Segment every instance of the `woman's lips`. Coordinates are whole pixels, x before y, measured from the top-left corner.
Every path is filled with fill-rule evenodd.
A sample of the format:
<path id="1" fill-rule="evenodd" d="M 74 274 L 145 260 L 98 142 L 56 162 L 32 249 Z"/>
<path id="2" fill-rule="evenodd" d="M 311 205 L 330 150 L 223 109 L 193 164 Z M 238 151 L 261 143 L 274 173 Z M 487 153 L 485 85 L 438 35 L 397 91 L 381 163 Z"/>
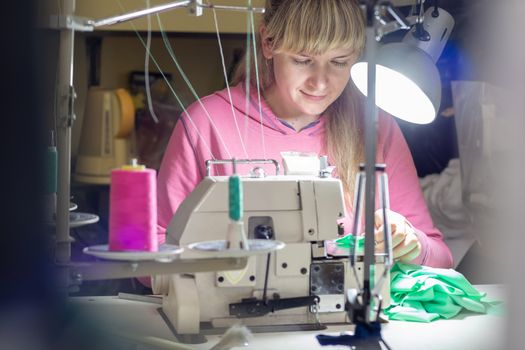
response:
<path id="1" fill-rule="evenodd" d="M 304 95 L 303 96 L 310 100 L 315 101 L 320 101 L 326 98 L 327 95 L 316 95 L 307 93 L 303 91 L 300 92 Z"/>

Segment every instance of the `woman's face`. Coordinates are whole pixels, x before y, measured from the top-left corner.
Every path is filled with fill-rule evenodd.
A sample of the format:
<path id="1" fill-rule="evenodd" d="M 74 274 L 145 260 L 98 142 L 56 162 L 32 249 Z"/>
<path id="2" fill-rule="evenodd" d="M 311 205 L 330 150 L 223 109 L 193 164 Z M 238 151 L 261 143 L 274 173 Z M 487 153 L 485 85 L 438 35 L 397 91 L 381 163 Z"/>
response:
<path id="1" fill-rule="evenodd" d="M 265 50 L 263 45 L 263 53 L 265 58 L 273 60 L 274 81 L 272 85 L 268 88 L 269 102 L 277 116 L 284 119 L 306 116 L 313 118 L 323 113 L 340 95 L 344 89 L 350 77 L 350 69 L 356 59 L 351 49 L 336 49 L 330 50 L 320 55 L 313 55 L 285 52 L 274 53 L 270 50 Z"/>

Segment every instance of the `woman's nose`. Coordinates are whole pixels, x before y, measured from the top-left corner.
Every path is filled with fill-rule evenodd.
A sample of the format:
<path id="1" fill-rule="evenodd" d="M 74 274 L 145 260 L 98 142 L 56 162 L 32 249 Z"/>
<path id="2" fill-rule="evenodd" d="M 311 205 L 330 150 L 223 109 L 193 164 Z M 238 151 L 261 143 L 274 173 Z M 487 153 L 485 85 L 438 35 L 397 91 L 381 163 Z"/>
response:
<path id="1" fill-rule="evenodd" d="M 309 85 L 317 91 L 323 91 L 327 88 L 329 80 L 328 75 L 325 68 L 319 67 L 318 67 L 313 70 L 311 75 L 309 78 Z"/>

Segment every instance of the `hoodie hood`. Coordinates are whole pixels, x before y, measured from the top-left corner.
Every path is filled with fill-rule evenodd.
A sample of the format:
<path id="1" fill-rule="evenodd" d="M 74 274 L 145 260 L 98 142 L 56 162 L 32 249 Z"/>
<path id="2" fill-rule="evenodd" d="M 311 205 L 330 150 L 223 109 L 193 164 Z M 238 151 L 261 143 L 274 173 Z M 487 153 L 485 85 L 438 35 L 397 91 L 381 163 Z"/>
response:
<path id="1" fill-rule="evenodd" d="M 287 135 L 292 134 L 305 134 L 313 136 L 324 130 L 324 121 L 325 117 L 321 116 L 317 121 L 299 131 L 295 130 L 289 126 L 285 125 L 286 122 L 278 118 L 273 112 L 260 92 L 260 109 L 259 106 L 259 98 L 256 87 L 250 84 L 250 94 L 249 99 L 246 98 L 245 85 L 241 83 L 230 88 L 230 92 L 226 89 L 214 93 L 230 104 L 230 95 L 235 112 L 248 117 L 253 121 L 279 133 Z"/>

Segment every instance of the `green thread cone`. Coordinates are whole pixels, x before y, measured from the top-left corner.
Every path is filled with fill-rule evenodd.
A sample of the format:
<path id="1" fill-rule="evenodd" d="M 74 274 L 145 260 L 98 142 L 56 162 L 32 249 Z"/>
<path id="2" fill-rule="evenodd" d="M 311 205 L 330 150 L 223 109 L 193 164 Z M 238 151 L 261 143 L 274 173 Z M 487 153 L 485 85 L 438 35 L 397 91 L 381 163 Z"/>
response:
<path id="1" fill-rule="evenodd" d="M 243 200 L 242 185 L 240 177 L 236 175 L 232 175 L 229 179 L 229 215 L 230 219 L 234 221 L 238 221 L 242 219 L 243 205 Z"/>

